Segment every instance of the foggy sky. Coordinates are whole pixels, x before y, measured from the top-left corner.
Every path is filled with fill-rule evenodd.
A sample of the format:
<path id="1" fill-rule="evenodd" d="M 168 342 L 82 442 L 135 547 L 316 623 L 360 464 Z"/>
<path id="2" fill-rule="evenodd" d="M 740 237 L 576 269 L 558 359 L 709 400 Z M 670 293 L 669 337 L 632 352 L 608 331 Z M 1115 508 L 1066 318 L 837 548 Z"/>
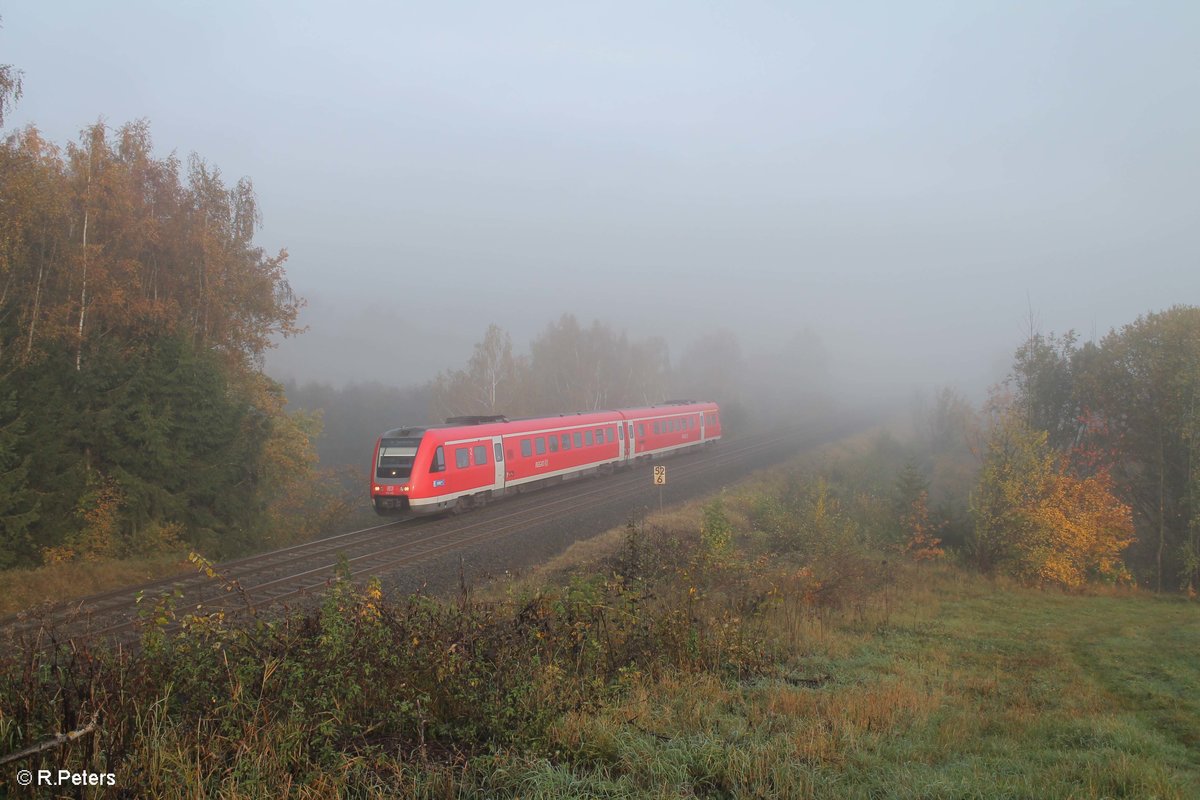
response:
<path id="1" fill-rule="evenodd" d="M 229 181 L 251 176 L 265 217 L 259 241 L 270 250 L 288 247 L 291 285 L 311 302 L 302 319 L 312 330 L 269 355 L 268 371 L 280 378 L 381 381 L 404 384 L 462 364 L 490 321 L 511 331 L 519 348 L 563 311 L 607 321 L 635 336 L 664 335 L 676 356 L 690 339 L 716 326 L 731 327 L 749 353 L 811 328 L 825 341 L 841 382 L 858 391 L 909 391 L 915 385 L 952 384 L 972 391 L 1001 377 L 1033 311 L 1043 330 L 1103 334 L 1143 313 L 1200 298 L 1200 3 L 604 3 L 341 4 L 198 2 L 24 2 L 0 4 L 0 61 L 23 69 L 25 95 L 9 118 L 9 130 L 31 122 L 62 144 L 100 116 L 113 125 L 147 117 L 159 152 L 200 153 Z"/>

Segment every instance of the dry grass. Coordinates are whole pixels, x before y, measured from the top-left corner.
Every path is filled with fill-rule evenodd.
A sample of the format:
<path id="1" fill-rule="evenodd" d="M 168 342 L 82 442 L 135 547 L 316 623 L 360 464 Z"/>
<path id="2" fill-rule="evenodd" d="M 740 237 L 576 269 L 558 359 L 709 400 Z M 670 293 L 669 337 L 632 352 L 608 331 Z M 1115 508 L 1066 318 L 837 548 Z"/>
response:
<path id="1" fill-rule="evenodd" d="M 1039 592 L 971 576 L 951 566 L 904 570 L 888 610 L 877 596 L 865 607 L 818 613 L 787 592 L 754 624 L 781 644 L 780 676 L 733 683 L 714 675 L 641 675 L 623 698 L 598 711 L 569 714 L 554 728 L 553 745 L 589 776 L 615 780 L 633 794 L 680 797 L 693 795 L 781 797 L 1189 797 L 1200 782 L 1200 763 L 1195 750 L 1200 674 L 1192 656 L 1200 631 L 1200 610 L 1186 603 L 1166 603 L 1145 595 L 1118 598 Z M 712 759 L 714 751 L 731 754 L 720 764 Z"/>

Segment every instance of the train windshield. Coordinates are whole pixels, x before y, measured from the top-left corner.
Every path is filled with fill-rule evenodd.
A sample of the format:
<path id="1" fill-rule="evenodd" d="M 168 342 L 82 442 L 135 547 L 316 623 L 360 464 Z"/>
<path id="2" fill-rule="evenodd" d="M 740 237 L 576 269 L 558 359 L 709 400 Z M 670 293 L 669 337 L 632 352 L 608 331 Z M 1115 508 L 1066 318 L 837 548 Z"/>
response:
<path id="1" fill-rule="evenodd" d="M 407 479 L 410 475 L 420 441 L 420 437 L 410 437 L 406 438 L 383 438 L 380 444 L 378 462 L 376 466 L 376 477 L 382 479 Z"/>

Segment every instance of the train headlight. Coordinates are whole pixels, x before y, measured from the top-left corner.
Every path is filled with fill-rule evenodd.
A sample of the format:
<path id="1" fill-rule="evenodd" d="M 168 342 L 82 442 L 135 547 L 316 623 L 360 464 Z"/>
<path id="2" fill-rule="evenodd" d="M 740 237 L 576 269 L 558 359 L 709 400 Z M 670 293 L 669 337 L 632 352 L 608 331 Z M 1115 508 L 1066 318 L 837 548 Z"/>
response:
<path id="1" fill-rule="evenodd" d="M 409 492 L 410 488 L 408 485 L 404 485 L 401 487 L 401 491 L 405 493 Z"/>
<path id="2" fill-rule="evenodd" d="M 374 486 L 374 491 L 378 492 L 381 491 L 382 491 L 382 487 L 380 486 Z"/>

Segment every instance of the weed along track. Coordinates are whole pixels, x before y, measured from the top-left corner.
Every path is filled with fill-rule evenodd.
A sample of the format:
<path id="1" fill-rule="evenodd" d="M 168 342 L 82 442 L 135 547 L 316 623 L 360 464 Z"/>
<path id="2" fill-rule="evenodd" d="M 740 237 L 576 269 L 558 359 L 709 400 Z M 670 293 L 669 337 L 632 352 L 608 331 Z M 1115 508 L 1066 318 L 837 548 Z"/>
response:
<path id="1" fill-rule="evenodd" d="M 297 548 L 223 570 L 199 560 L 206 575 L 236 585 L 197 610 L 156 605 L 140 629 L 117 617 L 90 640 L 26 636 L 0 664 L 7 763 L 29 771 L 83 770 L 116 776 L 118 790 L 100 796 L 275 796 L 293 793 L 302 774 L 306 797 L 976 797 L 1155 797 L 1190 800 L 1200 779 L 1195 748 L 1200 680 L 1194 657 L 1200 618 L 1190 601 L 1110 586 L 1068 594 L 966 571 L 962 565 L 901 550 L 876 488 L 881 474 L 896 473 L 912 451 L 884 436 L 856 436 L 775 467 L 774 453 L 804 448 L 799 434 L 751 441 L 711 457 L 666 461 L 672 509 L 636 525 L 642 506 L 659 506 L 652 468 L 500 503 L 469 516 L 431 520 L 319 543 L 301 560 Z M 503 570 L 517 552 L 536 569 L 450 596 L 460 573 L 472 584 L 474 564 Z M 610 528 L 564 554 L 557 534 L 578 536 L 580 519 Z M 429 592 L 410 593 L 406 580 L 428 581 Z M 550 562 L 532 549 L 557 546 Z"/>
<path id="2" fill-rule="evenodd" d="M 631 507 L 656 504 L 648 464 L 610 476 L 568 481 L 552 489 L 513 498 L 463 516 L 401 520 L 352 531 L 271 552 L 212 565 L 199 559 L 196 574 L 121 589 L 8 617 L 0 623 L 0 635 L 10 639 L 44 637 L 51 631 L 56 640 L 105 636 L 128 641 L 137 633 L 138 597 L 151 604 L 167 596 L 181 612 L 216 613 L 260 612 L 278 603 L 297 600 L 324 587 L 343 558 L 355 578 L 378 576 L 387 581 L 390 574 L 457 553 L 465 554 L 489 542 L 503 541 L 524 530 L 534 539 L 541 528 L 569 528 L 576 537 L 605 530 L 606 522 L 597 531 L 593 521 L 617 511 L 627 516 Z M 668 460 L 673 502 L 711 486 L 714 479 L 725 483 L 752 469 L 787 458 L 817 439 L 794 430 L 727 440 L 714 451 L 688 454 Z M 519 552 L 526 543 L 517 542 L 506 551 Z"/>

